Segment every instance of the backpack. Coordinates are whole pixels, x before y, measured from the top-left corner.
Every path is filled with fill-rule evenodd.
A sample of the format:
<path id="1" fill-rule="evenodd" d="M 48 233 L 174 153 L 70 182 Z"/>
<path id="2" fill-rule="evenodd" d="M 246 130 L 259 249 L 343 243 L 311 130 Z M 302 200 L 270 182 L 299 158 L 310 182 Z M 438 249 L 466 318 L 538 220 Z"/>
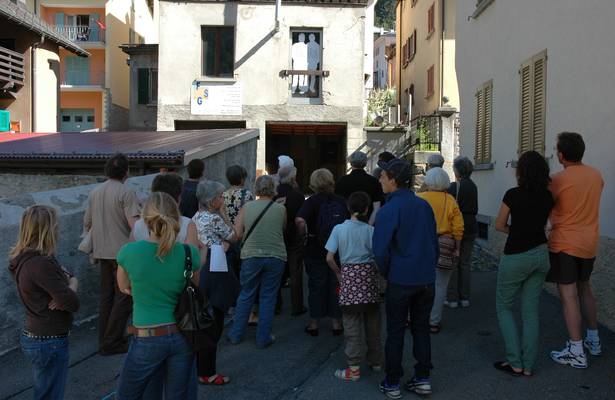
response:
<path id="1" fill-rule="evenodd" d="M 325 246 L 335 226 L 344 222 L 347 218 L 347 214 L 348 212 L 345 205 L 341 201 L 337 201 L 333 196 L 329 196 L 326 201 L 320 205 L 317 223 L 318 231 L 318 241 L 321 246 Z"/>

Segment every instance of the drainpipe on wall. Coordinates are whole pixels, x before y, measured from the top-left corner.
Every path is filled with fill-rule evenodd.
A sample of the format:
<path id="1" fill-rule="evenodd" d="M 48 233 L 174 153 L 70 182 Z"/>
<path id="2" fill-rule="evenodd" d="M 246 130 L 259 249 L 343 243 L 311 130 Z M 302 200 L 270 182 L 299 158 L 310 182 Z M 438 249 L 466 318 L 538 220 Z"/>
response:
<path id="1" fill-rule="evenodd" d="M 31 105 L 30 109 L 31 123 L 31 132 L 36 132 L 36 85 L 36 50 L 40 45 L 44 43 L 45 39 L 45 35 L 42 35 L 40 41 L 33 44 L 30 49 L 31 55 L 30 64 L 31 88 Z"/>
<path id="2" fill-rule="evenodd" d="M 441 44 L 440 67 L 440 91 L 438 103 L 438 107 L 442 107 L 442 101 L 444 94 L 444 68 L 445 34 L 445 6 L 446 0 L 441 0 Z"/>
<path id="3" fill-rule="evenodd" d="M 275 13 L 275 32 L 279 32 L 280 28 L 280 17 L 279 17 L 281 6 L 281 0 L 276 0 Z"/>
<path id="4" fill-rule="evenodd" d="M 402 87 L 402 60 L 403 38 L 403 0 L 398 0 L 399 2 L 400 15 L 399 18 L 399 38 L 400 36 L 399 48 L 396 48 L 396 54 L 398 65 L 398 69 L 397 73 L 398 77 L 398 86 L 397 90 L 398 104 L 399 107 L 398 112 L 398 120 L 401 121 L 401 103 L 402 95 L 401 97 Z M 411 116 L 408 117 L 411 119 Z"/>

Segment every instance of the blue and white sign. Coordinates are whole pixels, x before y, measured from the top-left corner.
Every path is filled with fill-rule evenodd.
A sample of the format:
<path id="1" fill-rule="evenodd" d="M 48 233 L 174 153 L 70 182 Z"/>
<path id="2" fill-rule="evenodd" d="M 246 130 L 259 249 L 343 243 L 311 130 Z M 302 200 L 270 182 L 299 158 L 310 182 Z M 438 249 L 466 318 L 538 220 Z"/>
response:
<path id="1" fill-rule="evenodd" d="M 240 82 L 222 82 L 200 81 L 196 80 L 192 83 L 191 90 L 191 115 L 242 115 L 242 94 Z"/>

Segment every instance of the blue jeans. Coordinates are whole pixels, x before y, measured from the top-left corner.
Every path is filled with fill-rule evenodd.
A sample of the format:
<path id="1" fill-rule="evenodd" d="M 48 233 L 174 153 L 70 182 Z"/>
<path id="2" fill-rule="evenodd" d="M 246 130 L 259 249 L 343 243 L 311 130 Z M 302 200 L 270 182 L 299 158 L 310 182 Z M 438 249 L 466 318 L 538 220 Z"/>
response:
<path id="1" fill-rule="evenodd" d="M 120 375 L 117 396 L 117 400 L 142 399 L 149 381 L 155 376 L 160 368 L 164 369 L 163 384 L 166 400 L 196 399 L 196 372 L 194 366 L 194 353 L 180 332 L 168 335 L 144 338 L 134 337 L 132 341 Z"/>
<path id="2" fill-rule="evenodd" d="M 259 285 L 260 285 L 259 300 L 259 320 L 256 337 L 256 344 L 260 347 L 266 347 L 271 341 L 271 333 L 275 307 L 277 299 L 277 295 L 285 265 L 284 261 L 276 258 L 254 258 L 244 259 L 241 266 L 240 279 L 242 288 L 237 303 L 233 324 L 228 334 L 229 339 L 235 343 L 240 342 L 245 332 L 251 310 L 256 298 Z"/>
<path id="3" fill-rule="evenodd" d="M 57 400 L 63 399 L 69 363 L 68 338 L 54 339 L 36 339 L 30 338 L 22 334 L 20 338 L 20 342 L 22 350 L 26 358 L 33 365 L 34 385 L 34 400 L 42 399 Z"/>
<path id="4" fill-rule="evenodd" d="M 388 282 L 386 293 L 386 301 L 387 337 L 385 347 L 385 361 L 386 379 L 388 383 L 393 385 L 398 384 L 404 372 L 402 367 L 404 339 L 408 314 L 411 320 L 410 325 L 413 340 L 413 354 L 416 361 L 415 374 L 416 378 L 429 378 L 431 366 L 431 350 L 429 324 L 429 319 L 434 299 L 434 285 L 403 286 Z"/>
<path id="5" fill-rule="evenodd" d="M 305 268 L 308 278 L 308 301 L 310 317 L 317 320 L 322 318 L 329 317 L 335 319 L 341 319 L 342 315 L 337 290 L 339 283 L 335 274 L 329 266 L 324 258 L 314 258 L 306 257 L 304 260 Z"/>

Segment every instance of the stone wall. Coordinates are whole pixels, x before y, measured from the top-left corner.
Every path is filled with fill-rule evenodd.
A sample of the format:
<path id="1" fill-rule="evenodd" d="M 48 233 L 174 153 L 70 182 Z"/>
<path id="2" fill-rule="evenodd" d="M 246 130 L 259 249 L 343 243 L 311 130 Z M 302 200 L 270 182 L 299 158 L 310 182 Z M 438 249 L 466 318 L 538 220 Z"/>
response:
<path id="1" fill-rule="evenodd" d="M 98 309 L 99 283 L 99 272 L 97 267 L 91 264 L 87 256 L 77 250 L 80 238 L 83 217 L 89 193 L 97 184 L 92 184 L 43 192 L 29 193 L 0 200 L 0 254 L 7 255 L 17 239 L 20 218 L 26 207 L 36 204 L 43 204 L 55 207 L 59 212 L 60 239 L 57 251 L 57 257 L 61 264 L 76 275 L 80 282 L 79 293 L 81 308 L 75 316 L 75 321 L 81 321 L 96 317 Z M 0 328 L 0 354 L 14 348 L 18 342 L 18 332 L 23 327 L 24 311 L 15 289 L 15 284 L 7 269 L 9 257 L 2 257 L 0 263 Z M 256 161 L 256 145 L 257 139 L 253 138 L 215 154 L 205 159 L 207 178 L 226 183 L 224 176 L 227 167 L 234 164 L 243 165 L 248 171 L 250 186 L 254 180 Z M 137 191 L 139 199 L 144 200 L 149 194 L 149 188 L 155 175 L 147 175 L 128 179 L 127 184 Z"/>
<path id="2" fill-rule="evenodd" d="M 20 174 L 0 173 L 0 199 L 13 197 L 29 193 L 53 190 L 77 186 L 92 184 L 103 181 L 102 172 L 101 176 L 77 175 L 56 175 L 34 174 Z"/>

